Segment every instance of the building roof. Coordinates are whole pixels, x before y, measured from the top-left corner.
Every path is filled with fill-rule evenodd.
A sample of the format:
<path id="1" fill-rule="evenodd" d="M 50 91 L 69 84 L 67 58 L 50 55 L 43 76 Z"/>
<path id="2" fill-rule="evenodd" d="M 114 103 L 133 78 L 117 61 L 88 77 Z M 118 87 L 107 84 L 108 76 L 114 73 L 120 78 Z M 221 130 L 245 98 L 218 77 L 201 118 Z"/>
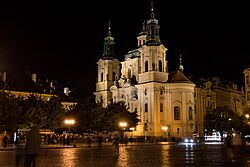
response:
<path id="1" fill-rule="evenodd" d="M 3 72 L 5 73 L 1 73 L 0 82 L 0 89 L 5 90 L 14 91 L 27 92 L 38 93 L 42 93 L 53 94 L 54 92 L 55 91 L 51 91 L 50 83 L 46 82 L 40 83 L 42 82 L 38 82 L 35 80 L 33 80 L 30 74 L 26 72 L 22 74 L 13 73 L 9 73 Z"/>
<path id="2" fill-rule="evenodd" d="M 174 71 L 169 73 L 168 82 L 171 83 L 194 83 L 188 79 L 181 71 L 177 70 L 178 71 Z"/>

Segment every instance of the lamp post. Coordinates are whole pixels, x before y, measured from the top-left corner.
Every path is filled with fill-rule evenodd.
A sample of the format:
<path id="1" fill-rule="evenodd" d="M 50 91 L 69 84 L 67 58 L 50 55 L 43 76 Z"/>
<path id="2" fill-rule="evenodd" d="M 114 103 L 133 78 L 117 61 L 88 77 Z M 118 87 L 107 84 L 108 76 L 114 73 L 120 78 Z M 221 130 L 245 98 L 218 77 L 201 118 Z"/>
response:
<path id="1" fill-rule="evenodd" d="M 168 128 L 167 126 L 163 126 L 162 129 L 164 132 L 164 136 L 165 134 L 164 139 L 166 142 L 166 135 Z"/>
<path id="2" fill-rule="evenodd" d="M 244 116 L 248 119 L 249 118 L 249 114 L 247 114 Z"/>
<path id="3" fill-rule="evenodd" d="M 124 131 L 124 130 L 127 125 L 127 123 L 125 122 L 120 122 L 119 125 L 121 128 L 121 132 L 122 138 L 121 136 L 123 142 L 123 138 L 124 134 L 123 135 Z"/>
<path id="4" fill-rule="evenodd" d="M 250 115 L 248 114 L 245 115 L 245 116 L 247 120 L 247 124 L 249 125 L 249 119 Z"/>
<path id="5" fill-rule="evenodd" d="M 75 120 L 71 119 L 67 119 L 63 122 L 68 126 L 69 126 L 69 134 L 70 132 L 70 127 L 75 124 Z"/>

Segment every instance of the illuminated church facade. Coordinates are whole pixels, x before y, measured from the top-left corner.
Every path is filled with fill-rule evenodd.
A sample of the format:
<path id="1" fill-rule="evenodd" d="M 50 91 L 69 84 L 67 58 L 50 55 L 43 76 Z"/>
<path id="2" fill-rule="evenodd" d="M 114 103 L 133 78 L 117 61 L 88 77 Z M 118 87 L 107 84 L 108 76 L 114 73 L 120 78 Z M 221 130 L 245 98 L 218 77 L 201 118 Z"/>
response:
<path id="1" fill-rule="evenodd" d="M 137 38 L 138 44 L 138 48 L 130 51 L 126 54 L 123 61 L 118 60 L 115 54 L 115 41 L 111 34 L 111 29 L 109 24 L 108 35 L 104 39 L 104 47 L 102 56 L 97 63 L 98 67 L 98 72 L 95 95 L 97 101 L 102 101 L 104 106 L 107 106 L 111 101 L 115 102 L 124 101 L 130 112 L 135 111 L 138 113 L 140 121 L 133 132 L 133 136 L 163 137 L 166 133 L 168 137 L 182 137 L 191 136 L 196 130 L 195 102 L 194 98 L 195 84 L 186 77 L 183 72 L 184 69 L 180 58 L 179 70 L 168 72 L 168 63 L 166 55 L 168 48 L 161 43 L 159 30 L 160 28 L 159 23 L 154 14 L 153 7 L 151 7 L 151 11 L 150 18 L 143 25 L 142 33 L 141 31 Z"/>

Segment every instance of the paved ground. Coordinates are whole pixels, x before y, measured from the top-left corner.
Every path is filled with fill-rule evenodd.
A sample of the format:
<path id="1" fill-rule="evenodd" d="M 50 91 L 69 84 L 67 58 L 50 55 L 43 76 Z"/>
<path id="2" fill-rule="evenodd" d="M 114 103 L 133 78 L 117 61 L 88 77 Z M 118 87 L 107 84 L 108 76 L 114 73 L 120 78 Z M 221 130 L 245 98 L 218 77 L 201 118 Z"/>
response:
<path id="1" fill-rule="evenodd" d="M 104 143 L 103 147 L 99 150 L 95 143 L 91 148 L 87 148 L 86 144 L 80 144 L 75 148 L 71 146 L 63 147 L 60 145 L 43 145 L 38 161 L 40 167 L 176 167 L 193 166 L 197 167 L 218 166 L 242 166 L 240 167 L 250 166 L 250 153 L 243 153 L 240 160 L 236 162 L 232 162 L 229 158 L 227 158 L 224 146 L 220 144 L 180 144 L 161 143 L 155 144 L 142 144 L 138 143 L 130 145 L 125 145 L 120 147 L 120 155 L 116 160 L 114 157 L 114 152 L 110 143 Z M 13 148 L 9 148 L 0 150 L 0 167 L 9 167 L 22 166 L 24 157 L 22 149 L 17 150 Z"/>

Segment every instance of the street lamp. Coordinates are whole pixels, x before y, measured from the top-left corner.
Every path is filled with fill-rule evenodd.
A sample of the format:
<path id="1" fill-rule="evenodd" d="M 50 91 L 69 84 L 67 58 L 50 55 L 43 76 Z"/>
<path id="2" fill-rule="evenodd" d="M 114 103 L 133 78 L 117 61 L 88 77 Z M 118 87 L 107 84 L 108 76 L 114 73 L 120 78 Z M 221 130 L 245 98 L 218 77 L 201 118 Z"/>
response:
<path id="1" fill-rule="evenodd" d="M 248 114 L 245 115 L 245 116 L 247 120 L 247 124 L 250 125 L 249 123 L 249 119 L 250 115 Z"/>
<path id="2" fill-rule="evenodd" d="M 168 128 L 167 126 L 163 126 L 162 129 L 164 132 L 165 138 L 165 142 L 166 140 L 166 135 Z"/>
<path id="3" fill-rule="evenodd" d="M 247 114 L 244 116 L 248 119 L 249 118 L 249 114 Z"/>
<path id="4" fill-rule="evenodd" d="M 124 136 L 123 132 L 125 131 L 123 131 L 127 125 L 127 123 L 125 122 L 120 122 L 119 125 L 121 127 L 122 131 L 121 130 L 122 140 L 123 138 L 123 134 Z"/>
<path id="5" fill-rule="evenodd" d="M 69 134 L 70 132 L 70 126 L 74 125 L 75 124 L 75 120 L 71 119 L 67 119 L 63 122 L 68 126 L 69 126 Z"/>

